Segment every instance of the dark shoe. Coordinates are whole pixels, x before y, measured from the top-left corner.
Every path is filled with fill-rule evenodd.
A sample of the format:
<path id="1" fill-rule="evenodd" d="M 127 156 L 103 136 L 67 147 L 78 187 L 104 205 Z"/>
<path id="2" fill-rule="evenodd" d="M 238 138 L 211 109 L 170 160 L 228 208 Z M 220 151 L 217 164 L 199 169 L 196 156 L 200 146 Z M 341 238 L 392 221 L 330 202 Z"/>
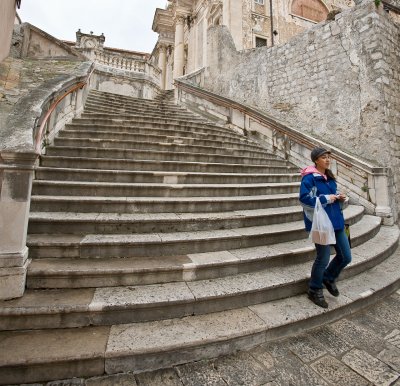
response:
<path id="1" fill-rule="evenodd" d="M 308 291 L 308 298 L 315 304 L 323 308 L 328 308 L 328 304 L 325 299 L 323 294 L 323 290 L 321 289 L 314 290 L 310 289 Z"/>
<path id="2" fill-rule="evenodd" d="M 335 283 L 336 282 L 332 282 L 325 280 L 324 279 L 323 283 L 326 288 L 331 295 L 336 297 L 339 296 L 339 291 Z"/>

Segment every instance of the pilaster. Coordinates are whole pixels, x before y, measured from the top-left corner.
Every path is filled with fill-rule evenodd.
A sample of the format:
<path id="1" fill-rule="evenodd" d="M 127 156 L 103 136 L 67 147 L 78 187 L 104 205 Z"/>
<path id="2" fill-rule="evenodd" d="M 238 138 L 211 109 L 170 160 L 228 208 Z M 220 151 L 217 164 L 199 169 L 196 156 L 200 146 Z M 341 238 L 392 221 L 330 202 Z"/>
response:
<path id="1" fill-rule="evenodd" d="M 175 33 L 174 56 L 174 78 L 178 78 L 184 74 L 184 24 L 185 20 L 183 15 L 175 15 Z"/>
<path id="2" fill-rule="evenodd" d="M 0 157 L 0 300 L 8 299 L 22 296 L 24 292 L 28 259 L 28 249 L 26 245 L 26 240 L 30 206 L 31 189 L 35 163 L 38 155 L 34 153 L 25 153 L 1 152 Z"/>
<path id="3" fill-rule="evenodd" d="M 159 61 L 158 65 L 161 70 L 161 89 L 164 90 L 166 89 L 166 80 L 167 62 L 167 56 L 166 58 L 167 52 L 167 47 L 164 45 L 159 45 Z"/>

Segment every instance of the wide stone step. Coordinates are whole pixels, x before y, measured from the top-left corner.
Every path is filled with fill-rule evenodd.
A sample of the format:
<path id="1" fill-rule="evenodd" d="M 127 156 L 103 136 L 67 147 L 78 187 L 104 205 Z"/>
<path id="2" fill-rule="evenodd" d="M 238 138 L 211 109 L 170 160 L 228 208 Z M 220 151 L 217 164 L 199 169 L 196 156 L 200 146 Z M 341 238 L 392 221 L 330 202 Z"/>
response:
<path id="1" fill-rule="evenodd" d="M 308 300 L 304 294 L 305 282 L 300 278 L 300 288 L 299 295 L 226 311 L 216 312 L 204 315 L 190 315 L 183 318 L 127 324 L 114 324 L 110 326 L 95 326 L 80 328 L 52 329 L 32 331 L 4 331 L 0 333 L 0 381 L 3 385 L 38 382 L 49 380 L 129 372 L 135 373 L 154 370 L 188 362 L 230 354 L 236 350 L 245 349 L 292 334 L 297 331 L 312 328 L 325 323 L 331 322 L 371 304 L 395 291 L 400 286 L 400 253 L 396 252 L 380 264 L 358 275 L 349 277 L 340 282 L 341 297 L 335 298 L 328 295 L 329 309 L 323 309 L 316 306 Z M 99 297 L 92 305 L 92 311 L 100 310 L 101 305 L 106 299 Z M 129 302 L 129 297 L 123 299 L 122 305 Z M 293 272 L 292 280 L 296 281 L 296 272 Z M 86 299 L 82 296 L 81 304 L 85 304 Z"/>
<path id="2" fill-rule="evenodd" d="M 28 288 L 73 288 L 155 284 L 182 281 L 190 281 L 224 277 L 241 273 L 253 272 L 277 266 L 283 267 L 309 260 L 315 255 L 314 247 L 308 238 L 278 244 L 211 252 L 173 256 L 115 259 L 58 259 L 54 258 L 36 259 L 29 265 L 27 283 Z M 353 247 L 360 245 L 365 240 L 365 236 L 370 230 L 365 228 L 363 222 L 358 223 L 363 211 L 355 207 L 350 212 L 346 210 L 346 222 L 351 224 L 352 242 Z M 383 228 L 377 234 L 385 235 L 388 231 Z M 375 238 L 375 242 L 383 239 Z M 388 235 L 388 241 L 393 240 Z"/>
<path id="3" fill-rule="evenodd" d="M 241 156 L 261 158 L 266 155 L 266 151 L 259 148 L 248 148 L 245 146 L 237 146 L 235 143 L 228 147 L 228 144 L 218 146 L 182 143 L 174 142 L 156 142 L 133 140 L 107 139 L 89 138 L 72 138 L 58 137 L 54 139 L 54 145 L 58 147 L 92 148 L 96 147 L 100 148 L 126 150 L 134 150 L 132 149 L 143 150 L 168 151 L 173 152 L 186 152 L 207 154 L 232 155 L 241 155 Z"/>
<path id="4" fill-rule="evenodd" d="M 138 171 L 184 173 L 190 172 L 205 173 L 246 173 L 255 173 L 259 174 L 264 173 L 266 174 L 271 173 L 299 173 L 299 169 L 289 164 L 285 161 L 278 162 L 274 165 L 235 164 L 223 163 L 169 161 L 157 160 L 137 160 L 104 158 L 76 157 L 60 156 L 54 156 L 42 155 L 40 159 L 41 165 L 45 167 L 75 168 L 92 169 L 125 170 L 130 171 L 134 170 Z"/>
<path id="5" fill-rule="evenodd" d="M 217 139 L 204 138 L 204 136 L 192 137 L 188 136 L 168 135 L 161 135 L 145 133 L 146 134 L 136 133 L 130 133 L 126 132 L 116 133 L 112 131 L 107 131 L 87 130 L 83 131 L 75 130 L 63 130 L 58 133 L 58 138 L 74 138 L 116 140 L 132 141 L 149 142 L 154 143 L 154 142 L 183 144 L 203 146 L 221 147 L 222 146 L 234 147 L 246 149 L 262 150 L 265 151 L 262 147 L 255 143 L 244 138 L 242 139 L 232 139 L 224 137 L 220 137 Z M 213 137 L 218 138 L 218 135 Z"/>
<path id="6" fill-rule="evenodd" d="M 115 197 L 200 197 L 227 196 L 240 196 L 263 195 L 294 193 L 299 190 L 300 182 L 294 182 L 274 183 L 252 184 L 185 184 L 121 183 L 98 182 L 64 181 L 34 180 L 32 187 L 32 195 L 60 195 L 65 196 L 67 195 Z"/>
<path id="7" fill-rule="evenodd" d="M 84 117 L 89 116 L 89 118 L 93 114 L 103 114 L 106 110 L 108 115 L 117 117 L 121 116 L 125 118 L 132 115 L 133 119 L 136 117 L 155 119 L 169 119 L 172 115 L 175 119 L 184 120 L 186 119 L 195 122 L 206 122 L 204 118 L 198 117 L 190 113 L 182 111 L 173 111 L 150 109 L 137 108 L 115 107 L 111 107 L 99 105 L 95 107 L 89 107 L 85 106 Z"/>
<path id="8" fill-rule="evenodd" d="M 107 213 L 48 212 L 31 212 L 27 231 L 31 234 L 49 233 L 60 234 L 94 234 L 98 233 L 113 234 L 168 232 L 186 232 L 219 229 L 227 229 L 265 225 L 302 220 L 303 216 L 301 206 L 296 207 L 274 208 L 250 211 L 240 211 L 213 213 L 163 213 L 157 214 L 139 213 L 135 214 Z"/>
<path id="9" fill-rule="evenodd" d="M 201 118 L 185 110 L 177 108 L 169 108 L 166 106 L 141 106 L 136 104 L 132 105 L 117 103 L 113 102 L 99 101 L 96 102 L 92 101 L 87 101 L 85 105 L 85 113 L 104 113 L 105 110 L 110 114 L 141 114 L 151 116 L 158 116 L 160 117 L 171 116 L 172 113 L 176 117 L 187 117 L 200 119 Z"/>
<path id="10" fill-rule="evenodd" d="M 65 126 L 69 127 L 72 125 L 76 126 L 87 125 L 107 125 L 114 126 L 113 129 L 118 129 L 118 127 L 127 128 L 158 128 L 171 129 L 175 131 L 185 131 L 191 133 L 197 133 L 225 135 L 234 138 L 243 138 L 243 134 L 240 133 L 228 128 L 217 126 L 214 124 L 195 121 L 192 121 L 188 119 L 182 119 L 178 120 L 174 119 L 155 119 L 135 117 L 128 116 L 124 118 L 120 116 L 103 114 L 92 114 L 89 116 L 82 115 L 82 118 L 75 118 L 72 124 Z"/>
<path id="11" fill-rule="evenodd" d="M 110 148 L 106 149 L 98 147 L 85 147 L 63 146 L 50 146 L 46 148 L 46 154 L 52 156 L 68 156 L 96 158 L 130 159 L 139 160 L 155 160 L 193 162 L 224 163 L 260 164 L 261 165 L 288 165 L 285 162 L 271 157 L 267 154 L 263 155 L 247 156 L 235 155 L 234 151 L 230 154 L 222 154 L 196 153 L 181 151 L 153 150 Z"/>
<path id="12" fill-rule="evenodd" d="M 42 212 L 49 211 L 83 212 L 122 213 L 157 213 L 220 212 L 238 210 L 249 210 L 282 207 L 298 205 L 298 193 L 293 193 L 289 194 L 275 195 L 224 197 L 138 197 L 133 198 L 129 197 L 92 197 L 70 196 L 37 196 L 33 195 L 31 199 L 31 211 L 38 211 Z"/>
<path id="13" fill-rule="evenodd" d="M 300 173 L 274 174 L 249 174 L 227 173 L 200 173 L 180 172 L 142 171 L 87 169 L 80 169 L 49 167 L 38 167 L 35 171 L 35 180 L 87 181 L 111 182 L 132 183 L 163 183 L 186 184 L 242 184 L 265 183 L 279 183 L 300 181 Z"/>
<path id="14" fill-rule="evenodd" d="M 110 93 L 104 92 L 100 92 L 95 90 L 91 90 L 88 96 L 87 101 L 99 101 L 99 100 L 111 103 L 122 103 L 138 105 L 147 106 L 152 106 L 156 107 L 165 105 L 169 107 L 174 107 L 182 109 L 182 107 L 171 102 L 159 101 L 155 99 L 150 99 L 133 97 Z"/>
<path id="15" fill-rule="evenodd" d="M 142 103 L 135 101 L 134 102 L 118 101 L 101 98 L 96 98 L 94 99 L 89 97 L 86 102 L 85 106 L 85 110 L 97 109 L 100 107 L 102 112 L 109 109 L 121 109 L 136 110 L 148 112 L 155 111 L 155 112 L 175 114 L 183 113 L 188 115 L 195 116 L 193 113 L 177 105 L 169 103 L 160 103 L 154 104 Z"/>
<path id="16" fill-rule="evenodd" d="M 137 98 L 118 96 L 97 95 L 93 94 L 90 92 L 86 101 L 88 103 L 102 103 L 119 106 L 121 105 L 128 106 L 139 106 L 145 108 L 164 108 L 174 110 L 183 111 L 187 110 L 183 107 L 174 103 L 173 100 L 163 100 L 151 99 Z"/>
<path id="17" fill-rule="evenodd" d="M 27 244 L 30 249 L 30 257 L 35 258 L 69 257 L 74 258 L 121 258 L 182 255 L 267 245 L 301 239 L 307 237 L 302 221 L 288 223 L 220 230 L 165 233 L 123 234 L 111 235 L 103 234 L 73 235 L 69 234 L 57 235 L 29 234 Z M 379 230 L 381 219 L 373 216 L 364 216 L 362 220 L 366 231 L 364 238 L 372 238 Z"/>
<path id="18" fill-rule="evenodd" d="M 126 121 L 131 120 L 139 123 L 143 122 L 156 124 L 161 123 L 174 124 L 178 125 L 185 126 L 189 123 L 200 125 L 204 125 L 211 128 L 216 129 L 215 125 L 208 122 L 201 118 L 194 116 L 186 117 L 180 117 L 173 114 L 169 116 L 162 116 L 158 117 L 151 114 L 147 114 L 139 113 L 136 114 L 132 113 L 122 113 L 124 114 L 116 113 L 109 113 L 107 110 L 107 113 L 89 113 L 83 112 L 79 119 L 90 120 L 114 120 Z M 229 132 L 229 129 L 220 128 L 221 133 L 224 131 Z"/>
<path id="19" fill-rule="evenodd" d="M 64 130 L 59 133 L 66 132 L 61 135 L 70 136 L 69 131 L 79 131 L 85 133 L 90 131 L 94 131 L 99 134 L 112 132 L 116 135 L 127 135 L 160 136 L 178 138 L 192 138 L 202 140 L 214 140 L 228 142 L 238 142 L 256 144 L 246 137 L 235 132 L 223 132 L 211 130 L 201 125 L 189 125 L 185 127 L 178 126 L 174 124 L 166 124 L 138 123 L 134 121 L 115 122 L 114 120 L 103 121 L 97 120 L 92 121 L 75 119 L 71 124 L 66 125 Z"/>
<path id="20" fill-rule="evenodd" d="M 70 290 L 28 291 L 23 298 L 0 303 L 0 330 L 13 330 L 80 327 L 92 325 L 109 325 L 165 319 L 212 313 L 262 303 L 296 295 L 305 292 L 310 276 L 311 261 L 281 266 L 276 266 L 254 272 L 204 280 L 173 282 L 155 285 L 128 286 Z M 342 278 L 350 277 L 373 267 L 388 258 L 397 249 L 399 233 L 397 228 L 383 228 L 380 233 L 363 245 L 352 249 L 353 261 L 342 274 Z"/>

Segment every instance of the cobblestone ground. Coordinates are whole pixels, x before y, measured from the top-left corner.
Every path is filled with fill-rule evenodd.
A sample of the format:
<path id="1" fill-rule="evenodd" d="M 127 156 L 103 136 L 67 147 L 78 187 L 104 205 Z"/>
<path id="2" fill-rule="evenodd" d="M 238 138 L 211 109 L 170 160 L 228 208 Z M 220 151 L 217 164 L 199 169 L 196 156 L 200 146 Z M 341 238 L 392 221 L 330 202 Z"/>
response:
<path id="1" fill-rule="evenodd" d="M 29 385 L 30 386 L 205 386 L 318 386 L 365 386 L 369 385 L 386 386 L 400 386 L 400 290 L 368 309 L 335 322 L 299 335 L 259 346 L 249 351 L 241 352 L 234 355 L 213 360 L 206 360 L 155 372 L 139 374 L 123 374 L 85 379 L 76 379 Z"/>

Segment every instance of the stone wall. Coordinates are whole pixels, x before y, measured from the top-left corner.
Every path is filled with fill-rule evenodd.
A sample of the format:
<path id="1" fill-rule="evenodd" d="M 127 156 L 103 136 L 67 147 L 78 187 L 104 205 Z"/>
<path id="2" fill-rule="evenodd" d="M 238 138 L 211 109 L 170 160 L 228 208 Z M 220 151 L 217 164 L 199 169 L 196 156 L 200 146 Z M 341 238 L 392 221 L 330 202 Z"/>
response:
<path id="1" fill-rule="evenodd" d="M 15 17 L 15 10 L 16 6 L 15 0 L 1 0 L 0 3 L 0 62 L 8 56 L 10 48 L 11 36 L 12 36 L 13 28 Z"/>
<path id="2" fill-rule="evenodd" d="M 374 1 L 365 1 L 360 5 L 337 15 L 334 21 L 321 23 L 291 40 L 287 44 L 271 48 L 261 48 L 256 50 L 237 52 L 226 28 L 214 27 L 209 30 L 209 65 L 204 85 L 206 89 L 258 108 L 295 128 L 333 145 L 351 154 L 382 166 L 390 165 L 398 169 L 400 149 L 396 135 L 400 135 L 399 112 L 400 89 L 399 84 L 400 43 L 398 38 L 400 27 L 392 21 L 382 7 L 376 8 Z M 399 187 L 400 172 L 396 179 Z"/>
<path id="3" fill-rule="evenodd" d="M 61 58 L 66 58 L 76 60 L 80 60 L 85 59 L 78 51 L 49 34 L 34 26 L 29 23 L 24 23 L 19 25 L 14 26 L 10 56 L 17 58 L 30 58 L 43 59 L 52 58 L 56 59 Z"/>

